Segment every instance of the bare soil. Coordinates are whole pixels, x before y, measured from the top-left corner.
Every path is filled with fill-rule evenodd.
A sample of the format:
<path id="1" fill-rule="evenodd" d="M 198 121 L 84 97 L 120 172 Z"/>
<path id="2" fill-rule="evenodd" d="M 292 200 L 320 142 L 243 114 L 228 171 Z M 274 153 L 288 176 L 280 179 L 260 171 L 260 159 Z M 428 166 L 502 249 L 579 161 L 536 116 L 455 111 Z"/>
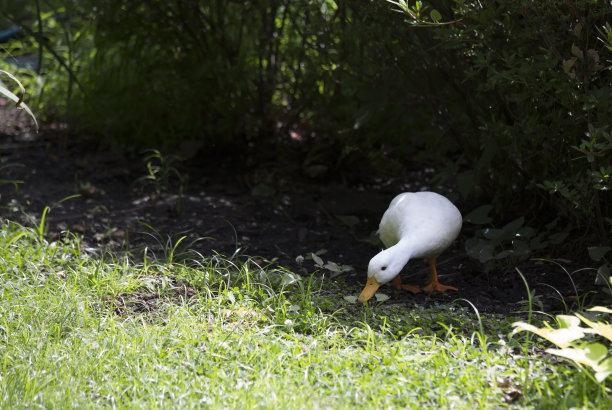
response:
<path id="1" fill-rule="evenodd" d="M 236 252 L 261 258 L 296 271 L 310 274 L 316 270 L 312 260 L 306 259 L 301 266 L 295 259 L 319 251 L 323 260 L 354 267 L 353 271 L 335 275 L 346 287 L 346 295 L 357 295 L 365 282 L 368 260 L 380 249 L 375 236 L 379 220 L 391 199 L 401 191 L 433 190 L 449 194 L 444 188 L 429 186 L 434 170 L 415 170 L 397 178 L 363 178 L 360 183 L 310 179 L 300 172 L 299 155 L 286 147 L 253 147 L 238 154 L 207 156 L 200 147 L 199 155 L 173 165 L 184 182 L 171 171 L 166 181 L 143 180 L 147 173 L 146 154 L 128 156 L 109 151 L 98 151 L 99 144 L 74 143 L 66 131 L 50 126 L 35 134 L 23 114 L 7 114 L 7 107 L 0 107 L 0 203 L 0 216 L 27 225 L 38 223 L 45 207 L 49 207 L 47 238 L 52 241 L 70 231 L 82 237 L 82 246 L 89 249 L 128 250 L 137 258 L 147 249 L 159 257 L 183 236 L 179 251 L 187 245 L 206 256 L 215 252 L 230 256 Z M 464 241 L 473 235 L 474 228 L 466 224 L 458 241 L 439 258 L 440 282 L 460 288 L 458 292 L 413 295 L 387 286 L 379 290 L 391 296 L 390 303 L 409 306 L 448 303 L 458 298 L 468 299 L 481 312 L 513 313 L 520 309 L 520 303 L 528 294 L 514 266 L 500 267 L 485 274 L 482 265 L 465 255 Z M 540 299 L 544 311 L 562 310 L 559 293 L 568 304 L 594 290 L 594 270 L 581 270 L 570 275 L 556 264 L 527 261 L 518 266 Z M 406 283 L 424 284 L 428 276 L 428 266 L 420 259 L 409 262 L 402 275 Z M 564 261 L 563 266 L 571 273 L 587 266 L 583 261 Z M 475 206 L 459 202 L 458 206 L 465 215 Z M 318 269 L 317 275 L 334 276 L 330 270 Z"/>

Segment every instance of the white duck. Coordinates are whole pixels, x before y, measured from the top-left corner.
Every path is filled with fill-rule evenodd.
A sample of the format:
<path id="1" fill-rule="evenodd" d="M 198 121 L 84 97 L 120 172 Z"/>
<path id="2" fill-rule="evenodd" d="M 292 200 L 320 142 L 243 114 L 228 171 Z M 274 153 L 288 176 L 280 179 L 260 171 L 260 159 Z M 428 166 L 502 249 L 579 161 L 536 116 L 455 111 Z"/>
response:
<path id="1" fill-rule="evenodd" d="M 430 282 L 422 289 L 429 291 L 458 290 L 456 288 L 438 283 L 436 264 L 436 257 L 441 253 L 455 240 L 459 233 L 462 225 L 462 216 L 458 209 L 445 197 L 433 192 L 401 193 L 393 199 L 381 220 L 378 233 L 382 242 L 387 248 L 376 255 L 369 262 L 367 283 L 359 297 L 359 301 L 363 303 L 374 295 L 380 285 L 392 281 L 395 287 L 417 293 L 421 290 L 418 286 L 414 286 L 402 284 L 399 273 L 411 258 L 426 258 L 429 263 L 431 274 Z"/>

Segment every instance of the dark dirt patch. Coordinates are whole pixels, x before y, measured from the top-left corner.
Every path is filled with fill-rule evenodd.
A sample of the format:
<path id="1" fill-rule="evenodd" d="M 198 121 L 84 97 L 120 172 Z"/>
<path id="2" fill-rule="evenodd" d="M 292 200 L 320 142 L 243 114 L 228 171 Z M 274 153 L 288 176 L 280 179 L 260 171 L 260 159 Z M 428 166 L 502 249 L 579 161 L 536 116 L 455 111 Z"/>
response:
<path id="1" fill-rule="evenodd" d="M 162 311 L 165 306 L 182 304 L 196 295 L 197 291 L 189 286 L 166 276 L 160 276 L 141 277 L 142 282 L 148 285 L 138 291 L 125 295 L 110 296 L 102 300 L 103 304 L 114 312 L 117 316 L 127 316 L 135 314 L 146 314 L 150 318 L 154 317 L 157 312 Z"/>
<path id="2" fill-rule="evenodd" d="M 159 257 L 182 236 L 187 237 L 183 244 L 192 243 L 194 249 L 205 255 L 217 252 L 231 256 L 239 247 L 245 254 L 277 260 L 277 264 L 298 270 L 295 257 L 325 249 L 324 260 L 355 267 L 355 271 L 342 274 L 347 287 L 346 294 L 358 294 L 364 283 L 368 260 L 380 249 L 371 242 L 380 218 L 392 198 L 399 192 L 426 189 L 441 190 L 427 186 L 433 171 L 416 171 L 396 179 L 375 179 L 359 184 L 314 181 L 303 176 L 288 164 L 295 160 L 283 153 L 284 162 L 274 160 L 276 153 L 268 148 L 264 156 L 261 150 L 234 157 L 192 159 L 181 164 L 181 175 L 190 177 L 179 202 L 179 179 L 171 176 L 163 186 L 136 182 L 148 173 L 141 159 L 132 160 L 107 152 L 96 152 L 81 144 L 71 143 L 66 135 L 50 128 L 35 136 L 28 128 L 27 118 L 10 116 L 0 113 L 5 128 L 0 133 L 0 163 L 3 181 L 19 180 L 18 190 L 9 182 L 0 186 L 1 216 L 26 224 L 39 220 L 45 206 L 52 208 L 48 215 L 48 236 L 52 240 L 67 230 L 82 235 L 84 247 L 115 250 L 130 249 L 135 256 L 146 247 Z M 449 302 L 457 298 L 469 299 L 481 312 L 511 313 L 519 309 L 517 303 L 526 298 L 525 286 L 512 266 L 484 274 L 482 266 L 465 255 L 464 242 L 473 234 L 466 225 L 456 243 L 439 258 L 439 270 L 442 283 L 458 287 L 460 291 L 447 294 L 413 294 L 399 292 L 388 286 L 380 290 L 392 296 L 391 302 L 408 306 Z M 560 310 L 562 305 L 555 291 L 543 284 L 551 285 L 570 303 L 576 292 L 567 274 L 555 264 L 528 262 L 519 267 L 540 297 L 545 311 Z M 414 260 L 404 269 L 405 282 L 424 283 L 429 275 L 424 261 Z M 580 296 L 593 290 L 594 271 L 588 270 L 572 275 Z M 149 302 L 143 299 L 129 309 L 146 309 Z M 566 267 L 570 272 L 585 265 L 567 263 Z M 314 269 L 313 262 L 306 259 L 305 266 L 311 273 Z M 457 203 L 464 214 L 472 209 L 466 205 Z M 59 203 L 62 199 L 78 193 L 82 196 Z M 142 223 L 158 230 L 158 235 Z"/>

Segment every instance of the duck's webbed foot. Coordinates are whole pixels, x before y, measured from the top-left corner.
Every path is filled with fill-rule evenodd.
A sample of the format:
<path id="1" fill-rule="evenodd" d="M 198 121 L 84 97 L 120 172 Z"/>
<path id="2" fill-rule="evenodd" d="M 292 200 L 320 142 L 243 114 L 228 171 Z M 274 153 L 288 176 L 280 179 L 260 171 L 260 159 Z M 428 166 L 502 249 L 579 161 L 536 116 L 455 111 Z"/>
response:
<path id="1" fill-rule="evenodd" d="M 456 291 L 458 290 L 456 287 L 448 286 L 440 284 L 438 281 L 431 281 L 422 289 L 427 292 L 440 291 L 452 290 Z"/>
<path id="2" fill-rule="evenodd" d="M 399 274 L 392 280 L 392 284 L 398 289 L 401 289 L 409 291 L 416 294 L 417 293 L 421 292 L 421 288 L 419 286 L 404 284 L 402 284 L 402 280 L 400 275 Z"/>
<path id="3" fill-rule="evenodd" d="M 430 264 L 431 279 L 423 289 L 428 292 L 452 290 L 457 291 L 458 289 L 454 287 L 450 286 L 443 285 L 438 282 L 437 272 L 436 265 L 436 257 L 431 257 L 433 258 L 428 258 L 429 266 Z"/>

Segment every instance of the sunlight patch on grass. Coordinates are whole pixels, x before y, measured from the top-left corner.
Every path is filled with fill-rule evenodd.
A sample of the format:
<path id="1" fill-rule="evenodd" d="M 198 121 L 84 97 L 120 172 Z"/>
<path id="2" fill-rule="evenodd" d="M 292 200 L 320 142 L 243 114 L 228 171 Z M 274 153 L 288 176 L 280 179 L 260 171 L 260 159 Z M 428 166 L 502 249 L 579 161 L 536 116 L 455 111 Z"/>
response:
<path id="1" fill-rule="evenodd" d="M 185 408 L 201 406 L 241 408 L 258 407 L 304 408 L 365 406 L 372 408 L 399 407 L 432 407 L 487 408 L 515 403 L 528 406 L 542 403 L 573 405 L 606 403 L 604 393 L 586 377 L 563 366 L 553 366 L 547 358 L 527 358 L 520 344 L 506 339 L 513 318 L 483 315 L 484 340 L 474 336 L 479 326 L 469 309 L 456 306 L 411 309 L 383 304 L 368 306 L 346 304 L 337 283 L 299 277 L 286 270 L 263 265 L 255 260 L 222 257 L 200 258 L 186 264 L 157 262 L 136 263 L 127 258 L 85 255 L 71 238 L 49 244 L 24 228 L 5 224 L 0 230 L 0 397 L 0 407 L 166 407 Z"/>

